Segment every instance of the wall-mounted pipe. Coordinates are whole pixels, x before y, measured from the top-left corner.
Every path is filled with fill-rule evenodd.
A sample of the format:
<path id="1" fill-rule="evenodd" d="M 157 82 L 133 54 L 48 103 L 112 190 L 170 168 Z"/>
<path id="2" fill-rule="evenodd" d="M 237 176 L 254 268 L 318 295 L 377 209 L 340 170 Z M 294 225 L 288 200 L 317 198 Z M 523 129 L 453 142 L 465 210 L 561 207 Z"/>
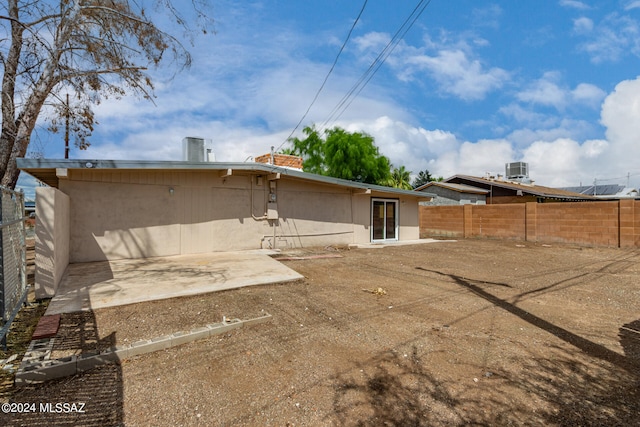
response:
<path id="1" fill-rule="evenodd" d="M 250 176 L 250 197 L 251 201 L 250 202 L 251 216 L 254 220 L 259 221 L 267 220 L 267 213 L 265 209 L 265 213 L 261 216 L 258 216 L 254 215 L 254 199 L 253 184 L 254 178 L 257 176 L 251 175 Z M 264 200 L 264 195 L 263 198 Z"/>

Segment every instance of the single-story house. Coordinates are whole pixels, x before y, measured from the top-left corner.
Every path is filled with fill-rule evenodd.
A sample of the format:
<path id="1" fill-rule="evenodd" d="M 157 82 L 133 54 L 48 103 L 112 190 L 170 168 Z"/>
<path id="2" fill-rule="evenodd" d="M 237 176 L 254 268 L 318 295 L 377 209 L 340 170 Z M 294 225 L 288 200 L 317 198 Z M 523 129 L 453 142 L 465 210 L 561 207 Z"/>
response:
<path id="1" fill-rule="evenodd" d="M 49 186 L 36 189 L 36 253 L 37 261 L 36 282 L 52 296 L 69 262 L 73 263 L 263 248 L 286 248 L 410 240 L 419 239 L 418 201 L 429 200 L 433 194 L 397 189 L 306 173 L 293 168 L 255 162 L 241 163 L 163 161 L 17 159 L 19 168 Z"/>
<path id="2" fill-rule="evenodd" d="M 467 204 L 482 205 L 486 204 L 486 198 L 489 190 L 484 189 L 462 184 L 457 184 L 445 182 L 432 181 L 416 188 L 415 191 L 422 191 L 438 195 L 430 201 L 424 202 L 420 202 L 421 205 L 430 206 L 461 205 Z"/>
<path id="3" fill-rule="evenodd" d="M 540 203 L 551 202 L 569 202 L 590 201 L 599 200 L 591 196 L 587 195 L 565 190 L 537 185 L 531 183 L 514 181 L 505 179 L 500 176 L 496 178 L 491 176 L 487 177 L 477 177 L 465 175 L 455 175 L 444 180 L 445 183 L 457 184 L 471 186 L 480 189 L 488 190 L 486 197 L 486 204 L 496 204 L 515 203 L 536 202 Z"/>

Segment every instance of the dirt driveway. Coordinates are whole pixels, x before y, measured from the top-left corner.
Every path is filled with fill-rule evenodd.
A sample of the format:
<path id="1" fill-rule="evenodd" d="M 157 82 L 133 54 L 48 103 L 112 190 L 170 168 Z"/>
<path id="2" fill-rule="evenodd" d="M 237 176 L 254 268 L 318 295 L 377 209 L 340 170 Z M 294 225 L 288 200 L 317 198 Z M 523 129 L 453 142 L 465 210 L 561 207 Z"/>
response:
<path id="1" fill-rule="evenodd" d="M 80 375 L 17 391 L 11 399 L 16 402 L 83 402 L 85 413 L 0 415 L 0 425 L 46 425 L 209 426 L 317 426 L 586 425 L 640 425 L 640 251 L 536 245 L 531 243 L 469 240 L 425 245 L 338 251 L 343 257 L 282 261 L 305 276 L 304 280 L 284 285 L 269 285 L 99 310 L 85 315 L 66 315 L 55 350 L 60 355 L 153 337 L 220 321 L 222 317 L 252 318 L 268 311 L 274 321 L 240 329 L 217 337 L 134 358 Z M 386 296 L 368 292 L 382 287 Z"/>

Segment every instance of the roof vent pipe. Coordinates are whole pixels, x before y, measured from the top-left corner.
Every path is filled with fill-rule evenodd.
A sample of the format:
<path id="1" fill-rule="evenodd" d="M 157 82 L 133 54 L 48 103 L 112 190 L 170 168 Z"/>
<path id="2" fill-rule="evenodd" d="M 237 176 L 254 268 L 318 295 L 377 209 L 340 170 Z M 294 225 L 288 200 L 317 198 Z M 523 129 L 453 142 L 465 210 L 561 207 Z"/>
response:
<path id="1" fill-rule="evenodd" d="M 272 166 L 273 164 L 274 166 L 274 146 L 271 146 L 270 161 Z"/>

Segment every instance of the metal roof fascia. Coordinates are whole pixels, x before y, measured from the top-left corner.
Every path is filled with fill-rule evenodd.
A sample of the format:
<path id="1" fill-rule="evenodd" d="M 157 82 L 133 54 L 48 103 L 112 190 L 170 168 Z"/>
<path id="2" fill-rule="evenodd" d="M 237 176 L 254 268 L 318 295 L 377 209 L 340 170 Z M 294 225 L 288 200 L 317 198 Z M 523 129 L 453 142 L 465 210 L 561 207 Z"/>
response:
<path id="1" fill-rule="evenodd" d="M 205 162 L 161 161 L 135 160 L 100 160 L 84 159 L 80 160 L 72 159 L 38 159 L 18 158 L 17 163 L 18 168 L 22 170 L 37 169 L 54 169 L 58 168 L 77 169 L 152 169 L 213 170 L 231 169 L 262 172 L 276 172 L 298 178 L 312 181 L 361 189 L 370 189 L 374 191 L 423 198 L 435 198 L 435 194 L 421 192 L 417 194 L 412 190 L 405 190 L 382 186 L 351 181 L 333 177 L 318 175 L 277 166 L 259 163 L 215 162 Z"/>

